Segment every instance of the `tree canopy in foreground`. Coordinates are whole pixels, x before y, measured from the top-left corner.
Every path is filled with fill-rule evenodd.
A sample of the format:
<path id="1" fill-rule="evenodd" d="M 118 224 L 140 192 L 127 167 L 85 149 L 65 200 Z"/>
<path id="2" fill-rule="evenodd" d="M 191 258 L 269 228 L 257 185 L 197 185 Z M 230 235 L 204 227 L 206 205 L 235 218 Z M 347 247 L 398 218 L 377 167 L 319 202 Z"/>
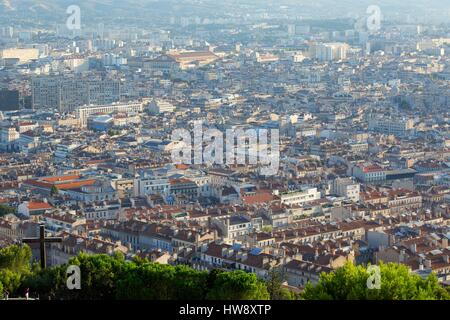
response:
<path id="1" fill-rule="evenodd" d="M 81 254 L 70 259 L 69 263 L 41 270 L 38 264 L 31 265 L 31 251 L 28 245 L 14 245 L 0 249 L 0 299 L 7 290 L 11 296 L 22 296 L 26 289 L 30 289 L 30 295 L 37 296 L 41 299 L 74 299 L 99 300 L 107 299 L 164 300 L 175 299 L 202 300 L 206 299 L 223 300 L 231 300 L 304 299 L 308 300 L 331 299 L 339 300 L 354 299 L 412 300 L 419 299 L 450 299 L 449 292 L 440 286 L 434 273 L 425 279 L 410 272 L 406 266 L 394 264 L 380 264 L 380 289 L 369 289 L 367 283 L 370 274 L 365 267 L 348 264 L 332 273 L 322 274 L 317 286 L 307 285 L 302 295 L 293 294 L 283 287 L 284 275 L 281 270 L 272 270 L 266 282 L 258 278 L 255 274 L 242 271 L 226 271 L 215 269 L 210 272 L 198 271 L 184 265 L 175 266 L 160 264 L 137 258 L 128 262 L 121 254 L 110 255 L 93 255 Z M 67 265 L 78 265 L 81 273 L 81 290 L 71 290 L 67 288 Z"/>
<path id="2" fill-rule="evenodd" d="M 391 263 L 379 265 L 380 271 L 380 289 L 372 288 L 371 290 L 367 284 L 368 278 L 373 274 L 362 266 L 356 266 L 348 262 L 346 265 L 329 274 L 322 274 L 316 286 L 307 285 L 303 294 L 303 299 L 316 300 L 423 300 L 450 299 L 449 292 L 439 285 L 437 277 L 433 274 L 424 279 L 419 275 L 411 273 L 409 269 L 404 265 Z"/>

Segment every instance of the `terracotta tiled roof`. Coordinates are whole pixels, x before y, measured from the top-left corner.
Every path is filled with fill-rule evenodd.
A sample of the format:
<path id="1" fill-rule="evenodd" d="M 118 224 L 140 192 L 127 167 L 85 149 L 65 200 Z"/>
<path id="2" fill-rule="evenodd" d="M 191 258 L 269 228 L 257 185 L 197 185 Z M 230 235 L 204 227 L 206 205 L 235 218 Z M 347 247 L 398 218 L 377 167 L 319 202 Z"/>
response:
<path id="1" fill-rule="evenodd" d="M 269 192 L 267 191 L 263 191 L 265 192 L 257 192 L 256 194 L 252 195 L 247 195 L 242 197 L 244 203 L 250 205 L 254 204 L 270 202 L 270 201 L 274 200 L 274 196 Z"/>
<path id="2" fill-rule="evenodd" d="M 28 209 L 31 210 L 43 210 L 50 209 L 53 207 L 47 203 L 43 202 L 35 202 L 33 201 L 28 203 Z"/>
<path id="3" fill-rule="evenodd" d="M 78 179 L 81 177 L 78 175 L 67 175 L 63 176 L 58 176 L 43 178 L 40 180 L 47 182 L 54 182 L 65 181 Z"/>

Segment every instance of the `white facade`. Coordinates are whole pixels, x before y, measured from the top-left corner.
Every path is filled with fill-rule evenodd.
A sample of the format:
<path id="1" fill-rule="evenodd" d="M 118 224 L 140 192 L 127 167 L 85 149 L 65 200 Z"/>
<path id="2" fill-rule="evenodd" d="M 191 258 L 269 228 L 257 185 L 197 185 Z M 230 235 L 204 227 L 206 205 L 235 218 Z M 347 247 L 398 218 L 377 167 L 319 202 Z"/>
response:
<path id="1" fill-rule="evenodd" d="M 135 178 L 134 183 L 134 196 L 142 196 L 158 194 L 163 195 L 168 195 L 170 192 L 170 184 L 168 178 L 161 178 L 150 176 L 152 177 L 143 177 Z"/>
<path id="2" fill-rule="evenodd" d="M 313 57 L 321 61 L 326 61 L 341 60 L 346 59 L 349 46 L 344 43 L 320 43 L 322 44 L 317 44 L 313 46 L 313 52 L 314 56 Z"/>
<path id="3" fill-rule="evenodd" d="M 174 112 L 175 108 L 175 106 L 169 102 L 168 101 L 160 100 L 153 100 L 149 105 L 149 110 L 152 114 L 169 113 Z"/>
<path id="4" fill-rule="evenodd" d="M 345 197 L 353 201 L 354 202 L 358 202 L 360 199 L 360 184 L 356 182 L 349 178 L 338 178 L 333 181 L 332 186 L 332 193 L 341 196 Z"/>
<path id="5" fill-rule="evenodd" d="M 406 136 L 411 133 L 414 127 L 414 121 L 411 119 L 369 119 L 369 130 L 373 132 L 384 134 L 393 135 L 402 137 Z"/>
<path id="6" fill-rule="evenodd" d="M 7 128 L 2 128 L 1 132 L 0 133 L 0 142 L 5 143 L 11 143 L 19 139 L 20 135 L 19 134 L 14 127 L 9 127 Z"/>
<path id="7" fill-rule="evenodd" d="M 313 201 L 318 200 L 321 198 L 321 193 L 316 189 L 318 188 L 305 188 L 307 189 L 294 191 L 283 193 L 279 195 L 282 203 L 289 205 L 300 205 L 309 202 Z"/>
<path id="8" fill-rule="evenodd" d="M 85 106 L 77 108 L 76 113 L 81 125 L 86 127 L 88 117 L 93 114 L 99 113 L 108 114 L 116 112 L 119 113 L 128 113 L 130 112 L 135 113 L 143 111 L 143 102 L 133 102 L 131 103 L 102 105 Z"/>

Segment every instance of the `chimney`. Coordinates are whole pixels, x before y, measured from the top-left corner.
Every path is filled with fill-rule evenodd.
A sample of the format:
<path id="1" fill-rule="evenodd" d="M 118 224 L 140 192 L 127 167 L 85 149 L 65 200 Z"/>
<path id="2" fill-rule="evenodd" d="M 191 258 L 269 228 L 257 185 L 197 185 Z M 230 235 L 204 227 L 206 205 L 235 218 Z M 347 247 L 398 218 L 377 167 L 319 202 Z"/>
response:
<path id="1" fill-rule="evenodd" d="M 418 246 L 414 243 L 410 245 L 410 250 L 414 253 L 416 253 L 417 247 Z"/>
<path id="2" fill-rule="evenodd" d="M 448 264 L 449 262 L 449 255 L 443 255 L 442 257 L 444 262 Z"/>

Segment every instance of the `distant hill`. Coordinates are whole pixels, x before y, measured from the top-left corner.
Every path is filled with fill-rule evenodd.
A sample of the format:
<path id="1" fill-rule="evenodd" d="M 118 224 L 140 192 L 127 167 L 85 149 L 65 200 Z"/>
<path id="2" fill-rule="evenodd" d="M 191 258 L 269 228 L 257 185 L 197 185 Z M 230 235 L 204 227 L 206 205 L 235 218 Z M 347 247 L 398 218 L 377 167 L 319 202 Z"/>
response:
<path id="1" fill-rule="evenodd" d="M 7 11 L 21 11 L 24 13 L 29 12 L 50 11 L 55 10 L 59 10 L 63 7 L 60 6 L 66 1 L 47 0 L 43 1 L 41 0 L 0 0 L 0 9 Z"/>
<path id="2" fill-rule="evenodd" d="M 188 0 L 0 0 L 0 16 L 29 20 L 37 18 L 47 22 L 58 20 L 65 15 L 67 7 L 74 4 L 80 6 L 84 18 L 92 20 L 99 19 L 124 19 L 129 21 L 150 19 L 155 20 L 165 17 L 176 16 L 206 16 L 210 17 L 227 15 L 234 16 L 237 10 L 244 10 L 250 14 L 256 14 L 262 10 L 273 12 L 282 10 L 297 11 L 301 14 L 318 12 L 319 16 L 330 9 L 335 13 L 336 17 L 346 18 L 350 15 L 364 15 L 368 5 L 374 4 L 373 0 L 318 0 L 314 1 L 306 0 Z M 415 12 L 433 12 L 449 12 L 443 0 L 416 0 L 412 3 L 401 0 L 378 0 L 374 3 L 379 5 L 383 14 L 409 14 L 413 17 Z"/>
<path id="3" fill-rule="evenodd" d="M 66 15 L 67 8 L 71 5 L 77 5 L 81 7 L 82 20 L 87 21 L 91 21 L 97 18 L 101 19 L 112 18 L 125 17 L 129 19 L 140 15 L 141 17 L 145 14 L 152 15 L 152 7 L 155 8 L 154 4 L 159 1 L 158 8 L 165 8 L 164 2 L 170 2 L 173 0 L 85 0 L 81 1 L 73 0 L 0 0 L 0 16 L 22 20 L 44 21 L 50 24 L 62 20 Z"/>

